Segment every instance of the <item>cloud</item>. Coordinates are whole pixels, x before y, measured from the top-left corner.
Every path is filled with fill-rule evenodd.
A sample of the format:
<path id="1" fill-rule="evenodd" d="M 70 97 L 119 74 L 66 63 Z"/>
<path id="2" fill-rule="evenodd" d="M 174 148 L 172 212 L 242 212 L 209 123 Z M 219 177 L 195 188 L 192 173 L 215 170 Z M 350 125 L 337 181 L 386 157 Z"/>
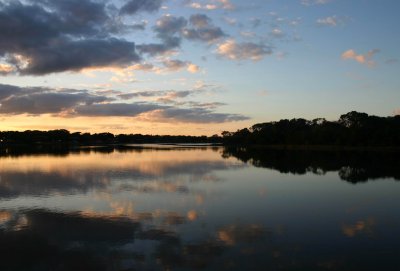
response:
<path id="1" fill-rule="evenodd" d="M 11 1 L 0 6 L 0 55 L 3 56 L 2 73 L 17 73 L 25 75 L 42 75 L 56 72 L 75 71 L 90 67 L 123 66 L 139 61 L 140 57 L 135 50 L 135 43 L 121 38 L 117 38 L 118 31 L 124 30 L 124 25 L 119 23 L 109 13 L 106 2 L 101 1 L 59 0 L 55 1 L 45 0 L 28 0 L 22 3 L 18 1 Z"/>
<path id="2" fill-rule="evenodd" d="M 250 24 L 252 28 L 256 28 L 260 26 L 262 24 L 262 20 L 259 18 L 251 18 L 249 19 L 250 23 Z"/>
<path id="3" fill-rule="evenodd" d="M 329 16 L 327 17 L 318 19 L 317 22 L 317 24 L 321 25 L 336 26 L 337 26 L 338 22 L 338 20 L 336 16 Z"/>
<path id="4" fill-rule="evenodd" d="M 170 15 L 165 15 L 158 20 L 157 19 L 156 25 L 154 29 L 160 39 L 168 39 L 173 35 L 178 34 L 187 24 L 187 20 L 183 17 L 182 16 L 178 17 Z"/>
<path id="5" fill-rule="evenodd" d="M 190 40 L 200 41 L 210 43 L 215 41 L 227 35 L 222 31 L 222 29 L 212 24 L 212 20 L 207 15 L 203 14 L 195 14 L 190 16 L 189 20 L 190 24 L 193 28 L 185 28 L 182 33 L 183 37 Z"/>
<path id="6" fill-rule="evenodd" d="M 154 69 L 154 65 L 149 63 L 139 63 L 134 65 L 133 65 L 129 67 L 128 68 L 128 69 L 135 70 L 146 71 L 150 71 Z"/>
<path id="7" fill-rule="evenodd" d="M 183 17 L 178 17 L 170 15 L 165 15 L 157 20 L 155 25 L 153 29 L 156 34 L 157 38 L 161 39 L 161 43 L 157 43 L 143 44 L 137 46 L 138 51 L 141 53 L 148 54 L 154 56 L 167 53 L 175 49 L 180 47 L 181 43 L 181 39 L 180 34 L 182 30 L 187 24 L 187 20 Z"/>
<path id="8" fill-rule="evenodd" d="M 188 62 L 179 60 L 165 60 L 161 63 L 166 67 L 167 70 L 172 71 L 176 71 L 180 70 L 184 68 L 188 65 Z"/>
<path id="9" fill-rule="evenodd" d="M 237 114 L 216 113 L 208 109 L 200 108 L 166 108 L 168 109 L 159 110 L 152 112 L 150 116 L 158 121 L 174 121 L 186 123 L 188 122 L 193 123 L 217 123 L 237 121 L 248 120 L 249 118 L 243 115 Z"/>
<path id="10" fill-rule="evenodd" d="M 172 53 L 174 49 L 179 48 L 181 42 L 180 38 L 173 38 L 164 43 L 159 43 L 141 44 L 136 46 L 137 50 L 142 54 L 147 54 L 151 56 L 154 56 L 167 54 Z"/>
<path id="11" fill-rule="evenodd" d="M 220 2 L 222 6 L 223 10 L 224 9 L 232 10 L 236 8 L 235 7 L 230 1 L 231 0 L 218 0 L 218 2 Z"/>
<path id="12" fill-rule="evenodd" d="M 335 15 L 331 16 L 330 16 L 322 18 L 317 19 L 316 24 L 322 26 L 329 26 L 334 27 L 340 25 L 344 25 L 342 24 L 346 23 L 344 22 L 350 18 L 343 17 L 339 17 Z"/>
<path id="13" fill-rule="evenodd" d="M 74 113 L 80 116 L 89 116 L 94 117 L 98 116 L 107 117 L 105 116 L 134 117 L 143 114 L 148 121 L 167 122 L 175 121 L 185 123 L 216 123 L 238 121 L 250 119 L 248 117 L 238 114 L 216 113 L 211 110 L 202 108 L 180 108 L 152 103 L 106 103 L 104 104 L 98 104 L 84 105 L 76 107 Z"/>
<path id="14" fill-rule="evenodd" d="M 36 114 L 60 113 L 81 104 L 84 105 L 90 105 L 94 103 L 99 103 L 113 100 L 109 97 L 91 94 L 85 91 L 63 90 L 56 91 L 45 88 L 21 88 L 13 86 L 0 84 L 1 93 L 0 98 L 0 114 L 25 114 L 23 113 L 38 115 Z"/>
<path id="15" fill-rule="evenodd" d="M 231 2 L 230 0 L 219 0 L 209 1 L 205 3 L 195 2 L 194 2 L 187 0 L 186 2 L 186 6 L 195 9 L 211 10 L 222 9 L 231 10 L 235 9 L 235 7 Z"/>
<path id="16" fill-rule="evenodd" d="M 203 14 L 193 14 L 195 15 L 191 15 L 189 19 L 190 23 L 195 27 L 200 28 L 204 28 L 210 26 L 211 20 L 207 15 Z"/>
<path id="17" fill-rule="evenodd" d="M 228 17 L 227 18 L 226 16 L 222 18 L 224 22 L 232 26 L 235 26 L 236 25 L 238 20 L 234 18 Z"/>
<path id="18" fill-rule="evenodd" d="M 6 75 L 11 73 L 15 71 L 14 67 L 8 64 L 0 64 L 0 75 Z"/>
<path id="19" fill-rule="evenodd" d="M 217 102 L 204 103 L 198 102 L 189 102 L 187 103 L 191 105 L 189 106 L 196 107 L 210 109 L 214 109 L 221 106 L 226 105 L 225 103 Z"/>
<path id="20" fill-rule="evenodd" d="M 306 6 L 319 5 L 324 5 L 329 3 L 333 0 L 301 0 L 301 4 Z"/>
<path id="21" fill-rule="evenodd" d="M 86 90 L 62 89 L 55 89 L 39 87 L 22 87 L 0 84 L 0 114 L 16 115 L 21 114 L 37 115 L 48 114 L 60 117 L 77 117 L 81 116 L 94 117 L 136 117 L 144 113 L 149 121 L 174 121 L 190 123 L 207 123 L 226 122 L 244 120 L 248 119 L 247 117 L 239 114 L 219 113 L 214 112 L 214 109 L 225 104 L 216 102 L 202 102 L 182 101 L 182 99 L 205 92 L 204 88 L 188 90 L 143 91 L 128 93 L 122 93 L 114 91 L 103 92 L 96 94 Z M 145 100 L 151 100 L 146 102 L 140 101 L 125 102 L 135 98 Z"/>
<path id="22" fill-rule="evenodd" d="M 164 90 L 154 91 L 143 91 L 127 93 L 118 94 L 117 96 L 122 99 L 124 100 L 128 100 L 136 97 L 153 98 L 157 98 L 157 101 L 163 101 L 161 102 L 169 101 L 169 103 L 175 102 L 173 100 L 177 99 L 178 98 L 184 98 L 188 96 L 193 95 L 200 93 L 205 91 L 202 89 L 194 89 L 192 90 L 186 90 L 180 91 L 172 90 L 168 90 L 162 91 Z"/>
<path id="23" fill-rule="evenodd" d="M 282 38 L 286 35 L 285 34 L 282 30 L 278 28 L 274 28 L 270 33 L 271 36 L 275 38 Z"/>
<path id="24" fill-rule="evenodd" d="M 210 43 L 217 41 L 220 38 L 226 36 L 222 29 L 212 24 L 212 19 L 203 14 L 195 14 L 190 16 L 189 21 L 181 16 L 179 17 L 171 15 L 165 15 L 156 21 L 156 24 L 153 29 L 156 34 L 156 37 L 162 42 L 158 43 L 141 44 L 136 46 L 138 51 L 143 54 L 147 54 L 151 56 L 163 55 L 168 54 L 174 50 L 178 49 L 181 46 L 182 38 L 189 40 Z M 190 27 L 187 27 L 189 23 Z"/>
<path id="25" fill-rule="evenodd" d="M 191 73 L 195 73 L 199 72 L 200 68 L 200 67 L 188 61 L 174 60 L 167 59 L 167 60 L 162 61 L 162 63 L 165 67 L 167 71 L 178 71 L 184 69 Z"/>
<path id="26" fill-rule="evenodd" d="M 124 100 L 128 100 L 133 98 L 136 97 L 153 97 L 166 95 L 164 94 L 167 92 L 163 91 L 142 91 L 138 92 L 135 92 L 118 94 L 117 96 L 122 99 Z"/>
<path id="27" fill-rule="evenodd" d="M 161 8 L 162 2 L 162 0 L 129 0 L 122 6 L 120 10 L 120 14 L 124 15 L 129 14 L 127 15 L 132 15 L 137 13 L 141 11 L 152 12 L 157 11 Z"/>
<path id="28" fill-rule="evenodd" d="M 195 9 L 213 10 L 218 9 L 218 6 L 214 4 L 204 4 L 204 5 L 200 3 L 196 2 L 191 3 L 189 0 L 187 6 L 188 6 Z"/>
<path id="29" fill-rule="evenodd" d="M 196 73 L 200 71 L 200 67 L 197 65 L 190 63 L 189 65 L 188 63 L 187 70 L 188 72 L 192 73 Z"/>
<path id="30" fill-rule="evenodd" d="M 110 117 L 111 116 L 117 116 L 122 117 L 120 116 L 132 117 L 136 116 L 142 113 L 164 108 L 164 106 L 159 105 L 155 104 L 143 103 L 106 103 L 104 104 L 97 104 L 83 105 L 79 106 L 74 109 L 75 114 L 82 116 L 89 116 L 93 117 L 104 116 Z"/>
<path id="31" fill-rule="evenodd" d="M 374 49 L 363 55 L 361 54 L 357 54 L 354 49 L 349 49 L 342 54 L 341 57 L 344 60 L 353 60 L 361 64 L 371 67 L 375 66 L 376 63 L 372 59 L 375 54 L 380 52 L 380 50 L 378 49 Z"/>
<path id="32" fill-rule="evenodd" d="M 50 45 L 39 48 L 32 52 L 27 52 L 26 56 L 29 63 L 26 68 L 19 69 L 21 74 L 43 75 L 56 72 L 71 71 L 78 71 L 85 68 L 111 66 L 123 66 L 140 60 L 139 55 L 135 51 L 135 43 L 111 38 L 106 40 L 82 40 L 74 41 L 66 39 L 58 40 L 56 46 Z"/>
<path id="33" fill-rule="evenodd" d="M 234 40 L 230 39 L 219 45 L 217 49 L 217 52 L 219 55 L 232 60 L 251 60 L 256 61 L 261 60 L 264 56 L 272 54 L 272 48 L 263 44 L 260 44 L 249 42 L 238 43 Z"/>
<path id="34" fill-rule="evenodd" d="M 396 117 L 397 116 L 400 115 L 400 107 L 399 109 L 395 109 L 393 113 Z"/>
<path id="35" fill-rule="evenodd" d="M 146 27 L 148 23 L 147 21 L 141 21 L 143 22 L 133 24 L 128 26 L 130 28 L 134 30 L 145 30 Z"/>

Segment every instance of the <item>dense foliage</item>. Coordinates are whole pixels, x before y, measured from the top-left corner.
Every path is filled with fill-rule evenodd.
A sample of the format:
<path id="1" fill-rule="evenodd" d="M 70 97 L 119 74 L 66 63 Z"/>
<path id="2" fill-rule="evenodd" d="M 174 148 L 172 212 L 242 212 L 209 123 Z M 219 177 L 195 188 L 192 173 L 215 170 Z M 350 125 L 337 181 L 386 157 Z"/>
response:
<path id="1" fill-rule="evenodd" d="M 249 128 L 242 129 L 235 132 L 228 132 L 226 131 L 222 133 L 225 144 L 242 144 L 246 145 L 250 144 L 269 145 L 324 145 L 347 146 L 400 146 L 400 116 L 386 117 L 370 116 L 367 114 L 354 111 L 340 116 L 339 121 L 328 121 L 322 118 L 315 119 L 311 121 L 301 118 L 288 120 L 286 119 L 275 122 L 271 122 L 256 124 Z"/>

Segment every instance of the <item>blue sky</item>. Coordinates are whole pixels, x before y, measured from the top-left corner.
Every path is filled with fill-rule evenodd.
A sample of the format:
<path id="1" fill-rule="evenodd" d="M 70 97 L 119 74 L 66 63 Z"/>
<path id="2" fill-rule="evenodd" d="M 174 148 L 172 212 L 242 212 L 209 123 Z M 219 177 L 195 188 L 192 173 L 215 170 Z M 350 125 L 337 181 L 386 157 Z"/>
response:
<path id="1" fill-rule="evenodd" d="M 27 0 L 23 1 L 0 1 L 0 130 L 51 129 L 65 128 L 74 131 L 110 131 L 116 133 L 189 134 L 208 135 L 250 126 L 256 123 L 296 117 L 337 119 L 342 114 L 355 110 L 375 115 L 386 116 L 400 113 L 399 70 L 400 51 L 399 15 L 400 2 L 392 0 L 375 1 L 369 0 L 257 0 L 249 1 L 227 0 L 121 0 L 117 1 L 105 0 Z"/>

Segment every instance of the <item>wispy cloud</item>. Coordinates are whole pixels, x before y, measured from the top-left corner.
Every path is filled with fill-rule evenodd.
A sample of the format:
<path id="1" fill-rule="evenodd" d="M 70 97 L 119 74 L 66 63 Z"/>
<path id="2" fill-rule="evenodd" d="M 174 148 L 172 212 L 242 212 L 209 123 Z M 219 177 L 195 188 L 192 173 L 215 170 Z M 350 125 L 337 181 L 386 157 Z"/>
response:
<path id="1" fill-rule="evenodd" d="M 380 52 L 380 50 L 379 49 L 375 49 L 371 50 L 365 54 L 357 54 L 354 49 L 349 49 L 342 54 L 341 57 L 344 60 L 353 60 L 361 64 L 365 65 L 369 67 L 373 67 L 377 64 L 372 59 L 374 55 Z"/>
<path id="2" fill-rule="evenodd" d="M 213 10 L 218 9 L 218 6 L 215 4 L 202 4 L 198 2 L 188 2 L 187 6 L 195 9 L 209 10 Z"/>
<path id="3" fill-rule="evenodd" d="M 226 104 L 218 102 L 195 102 L 186 100 L 179 102 L 180 99 L 184 99 L 190 96 L 202 93 L 206 90 L 202 88 L 179 91 L 174 90 L 162 91 L 146 91 L 127 93 L 121 93 L 118 91 L 110 91 L 98 93 L 85 90 L 63 89 L 56 89 L 37 87 L 20 87 L 0 84 L 0 115 L 18 115 L 25 114 L 33 116 L 37 116 L 48 114 L 58 117 L 137 117 L 143 114 L 148 121 L 199 123 L 212 123 L 236 121 L 249 119 L 241 114 L 220 113 L 215 111 L 215 109 Z M 146 97 L 151 99 L 146 101 Z"/>
<path id="4" fill-rule="evenodd" d="M 208 109 L 200 108 L 167 108 L 153 111 L 146 115 L 155 121 L 165 121 L 170 122 L 172 121 L 186 123 L 188 122 L 193 123 L 218 123 L 225 122 L 240 121 L 249 119 L 248 117 L 238 114 L 234 114 L 216 113 Z"/>
<path id="5" fill-rule="evenodd" d="M 333 15 L 334 16 L 329 16 L 322 18 L 317 19 L 316 24 L 320 26 L 328 26 L 332 27 L 341 26 L 345 25 L 346 23 L 350 18 L 345 16 L 341 16 Z"/>
<path id="6" fill-rule="evenodd" d="M 329 16 L 327 17 L 318 19 L 317 22 L 318 25 L 335 26 L 337 26 L 339 24 L 339 20 L 338 20 L 337 16 Z"/>
<path id="7" fill-rule="evenodd" d="M 188 0 L 184 2 L 186 2 L 186 6 L 192 8 L 196 9 L 209 10 L 223 9 L 227 10 L 231 10 L 235 9 L 235 7 L 231 2 L 230 0 L 209 0 L 207 1 L 201 0 L 193 2 Z"/>
<path id="8" fill-rule="evenodd" d="M 331 0 L 301 0 L 301 4 L 307 6 L 318 5 L 322 5 L 327 4 L 333 1 Z"/>

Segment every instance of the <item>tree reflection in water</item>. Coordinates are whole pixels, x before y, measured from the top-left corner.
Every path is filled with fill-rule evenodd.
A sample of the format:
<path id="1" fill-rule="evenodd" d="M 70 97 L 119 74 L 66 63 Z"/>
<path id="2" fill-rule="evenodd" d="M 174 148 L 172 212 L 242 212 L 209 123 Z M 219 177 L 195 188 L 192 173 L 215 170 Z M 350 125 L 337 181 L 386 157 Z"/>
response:
<path id="1" fill-rule="evenodd" d="M 246 163 L 249 163 L 254 166 L 276 170 L 282 173 L 301 174 L 312 173 L 322 175 L 330 171 L 337 172 L 340 178 L 345 181 L 353 183 L 365 182 L 369 180 L 388 178 L 393 178 L 400 181 L 400 161 L 398 152 L 376 151 L 339 151 L 295 150 L 276 149 L 260 148 L 228 147 L 224 149 L 222 156 L 226 158 L 229 157 L 234 157 Z"/>

